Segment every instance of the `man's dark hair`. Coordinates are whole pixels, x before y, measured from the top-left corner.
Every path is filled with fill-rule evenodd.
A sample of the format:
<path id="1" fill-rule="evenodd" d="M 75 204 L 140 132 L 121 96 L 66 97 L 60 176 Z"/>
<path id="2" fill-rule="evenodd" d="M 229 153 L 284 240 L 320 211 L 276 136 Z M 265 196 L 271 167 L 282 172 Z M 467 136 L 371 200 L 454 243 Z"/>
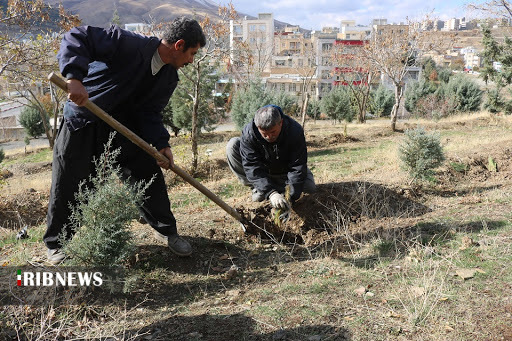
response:
<path id="1" fill-rule="evenodd" d="M 182 38 L 185 42 L 185 50 L 191 47 L 196 47 L 199 43 L 200 47 L 206 46 L 206 39 L 202 29 L 198 22 L 196 20 L 184 17 L 179 17 L 174 20 L 171 23 L 166 29 L 164 33 L 162 38 L 167 42 L 172 44 L 176 42 Z"/>
<path id="2" fill-rule="evenodd" d="M 254 117 L 254 122 L 257 127 L 264 130 L 267 130 L 273 127 L 277 124 L 282 120 L 282 111 L 280 107 L 275 105 L 267 105 L 257 110 Z"/>

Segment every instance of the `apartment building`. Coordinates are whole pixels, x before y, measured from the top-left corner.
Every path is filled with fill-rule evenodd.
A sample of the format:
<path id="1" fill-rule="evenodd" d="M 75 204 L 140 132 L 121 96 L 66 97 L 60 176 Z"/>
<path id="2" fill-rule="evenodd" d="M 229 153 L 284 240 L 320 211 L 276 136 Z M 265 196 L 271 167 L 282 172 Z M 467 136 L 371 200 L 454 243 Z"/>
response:
<path id="1" fill-rule="evenodd" d="M 409 30 L 409 25 L 404 24 L 406 23 L 402 23 L 396 24 L 397 23 L 394 23 L 390 24 L 386 24 L 382 25 L 378 24 L 372 26 L 372 34 L 379 35 L 386 35 L 390 34 L 390 35 L 407 33 Z"/>
<path id="2" fill-rule="evenodd" d="M 230 20 L 230 59 L 233 66 L 238 68 L 243 67 L 243 49 L 248 48 L 252 56 L 252 64 L 255 72 L 264 73 L 270 73 L 271 61 L 271 56 L 273 55 L 274 41 L 274 21 L 272 13 L 260 13 L 256 19 L 248 19 L 247 17 L 238 21 Z M 243 42 L 248 45 L 243 47 L 239 44 Z"/>
<path id="3" fill-rule="evenodd" d="M 343 40 L 337 39 L 334 46 L 336 58 L 336 64 L 332 70 L 334 78 L 333 83 L 334 86 L 341 85 L 346 85 L 350 82 L 355 85 L 361 84 L 361 82 L 366 83 L 364 73 L 360 65 L 356 65 L 358 61 L 353 57 L 358 54 L 358 49 L 363 48 L 366 40 Z"/>
<path id="4" fill-rule="evenodd" d="M 456 18 L 452 18 L 448 20 L 445 23 L 443 30 L 448 31 L 450 31 L 459 30 L 460 26 L 460 19 Z"/>
<path id="5" fill-rule="evenodd" d="M 274 32 L 274 49 L 273 54 L 277 56 L 290 56 L 295 55 L 306 54 L 311 48 L 311 38 L 301 33 L 298 26 L 291 27 L 287 26 L 282 32 Z"/>
<path id="6" fill-rule="evenodd" d="M 353 20 L 342 20 L 340 28 L 341 28 L 340 32 L 337 38 L 343 40 L 366 40 L 370 38 L 372 28 L 369 26 L 356 25 L 356 22 Z"/>
<path id="7" fill-rule="evenodd" d="M 298 99 L 302 96 L 305 88 L 312 95 L 316 95 L 316 81 L 311 81 L 315 74 L 316 64 L 315 53 L 310 34 L 305 34 L 300 31 L 300 26 L 287 26 L 282 31 L 274 33 L 274 54 L 272 57 L 272 63 L 270 75 L 266 79 L 266 85 L 269 90 L 276 91 L 283 91 L 287 92 Z"/>
<path id="8" fill-rule="evenodd" d="M 358 26 L 354 20 L 342 20 L 340 27 L 325 27 L 318 31 L 313 31 L 309 34 L 304 34 L 298 26 L 287 26 L 280 30 L 275 30 L 273 15 L 269 13 L 260 13 L 256 19 L 244 18 L 238 21 L 230 21 L 230 46 L 231 50 L 230 61 L 231 71 L 239 72 L 239 78 L 235 75 L 235 82 L 242 77 L 243 71 L 247 75 L 257 71 L 266 88 L 272 91 L 283 91 L 304 100 L 304 91 L 308 92 L 313 98 L 320 99 L 326 94 L 331 91 L 334 86 L 343 85 L 347 78 L 342 73 L 358 71 L 353 65 L 335 65 L 334 53 L 340 53 L 340 47 L 343 54 L 355 54 L 357 49 L 362 47 L 372 34 L 395 34 L 407 32 L 410 27 L 402 23 L 398 24 L 388 24 L 386 19 L 374 19 L 371 26 Z M 252 62 L 254 66 L 252 70 L 243 70 L 247 61 L 243 59 L 244 48 L 250 50 L 253 58 Z M 419 69 L 410 68 L 408 79 L 418 79 Z"/>
<path id="9" fill-rule="evenodd" d="M 311 36 L 314 52 L 315 50 L 315 62 L 317 66 L 315 76 L 317 80 L 317 98 L 320 99 L 327 93 L 331 91 L 335 77 L 333 73 L 333 55 L 334 51 L 333 48 L 337 38 L 339 31 L 328 28 L 323 28 L 322 31 L 313 31 Z"/>

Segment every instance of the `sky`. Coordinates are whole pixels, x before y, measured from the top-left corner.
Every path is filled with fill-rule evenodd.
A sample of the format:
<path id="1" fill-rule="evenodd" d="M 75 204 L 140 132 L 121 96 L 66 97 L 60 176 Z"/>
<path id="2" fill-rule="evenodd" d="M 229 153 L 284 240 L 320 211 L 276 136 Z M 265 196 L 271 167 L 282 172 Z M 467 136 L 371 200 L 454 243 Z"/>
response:
<path id="1" fill-rule="evenodd" d="M 375 18 L 383 18 L 388 19 L 388 23 L 395 22 L 405 22 L 409 19 L 416 20 L 427 15 L 444 21 L 453 17 L 460 18 L 464 16 L 471 18 L 471 11 L 466 7 L 470 0 L 359 0 L 232 0 L 235 10 L 255 17 L 260 13 L 273 13 L 275 20 L 286 22 L 292 25 L 298 25 L 302 28 L 313 30 L 319 30 L 323 27 L 329 26 L 340 27 L 340 20 L 356 20 L 356 24 L 367 25 Z M 227 2 L 218 1 L 222 5 L 226 6 Z"/>

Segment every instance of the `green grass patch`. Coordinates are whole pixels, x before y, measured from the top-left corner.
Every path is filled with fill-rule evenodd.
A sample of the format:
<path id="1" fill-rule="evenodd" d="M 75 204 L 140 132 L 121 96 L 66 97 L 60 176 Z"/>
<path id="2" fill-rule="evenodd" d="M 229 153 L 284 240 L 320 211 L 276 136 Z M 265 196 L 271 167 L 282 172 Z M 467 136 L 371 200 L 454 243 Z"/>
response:
<path id="1" fill-rule="evenodd" d="M 6 233 L 2 233 L 0 236 L 0 249 L 5 251 L 6 258 L 1 259 L 2 263 L 7 262 L 11 265 L 21 265 L 25 264 L 34 257 L 33 251 L 43 244 L 42 239 L 47 226 L 41 225 L 36 227 L 32 227 L 28 229 L 28 239 L 17 240 L 16 237 L 18 230 L 10 231 Z"/>
<path id="2" fill-rule="evenodd" d="M 49 148 L 45 148 L 31 153 L 25 154 L 16 155 L 15 157 L 4 160 L 2 164 L 3 166 L 7 166 L 20 163 L 21 164 L 31 163 L 35 163 L 47 161 L 51 161 L 53 157 L 53 150 Z"/>
<path id="3" fill-rule="evenodd" d="M 217 195 L 218 195 L 222 198 L 229 198 L 236 197 L 241 195 L 245 192 L 246 192 L 248 196 L 250 193 L 249 188 L 240 184 L 237 180 L 228 183 L 222 184 L 218 190 Z"/>
<path id="4" fill-rule="evenodd" d="M 16 240 L 16 236 L 19 231 L 16 230 L 14 231 L 5 232 L 0 240 L 0 249 L 10 246 L 23 247 L 30 243 L 38 243 L 42 241 L 42 238 L 47 228 L 43 225 L 40 226 L 29 228 L 27 232 L 28 236 L 28 239 Z"/>
<path id="5" fill-rule="evenodd" d="M 316 168 L 327 168 L 329 173 L 338 174 L 341 176 L 346 176 L 357 172 L 361 170 L 359 167 L 353 167 L 360 163 L 365 165 L 364 167 L 368 168 L 367 161 L 372 160 L 372 164 L 369 168 L 377 168 L 383 165 L 385 161 L 375 156 L 391 152 L 391 148 L 395 145 L 390 141 L 385 141 L 374 147 L 363 147 L 359 146 L 345 147 L 341 147 L 319 150 L 308 153 L 308 162 L 316 165 Z"/>
<path id="6" fill-rule="evenodd" d="M 449 165 L 452 169 L 459 173 L 464 173 L 469 169 L 469 165 L 465 164 L 466 163 L 454 162 L 450 162 Z"/>
<path id="7" fill-rule="evenodd" d="M 295 284 L 286 284 L 281 287 L 280 292 L 283 294 L 297 294 L 303 292 L 304 288 L 304 286 L 303 285 Z"/>
<path id="8" fill-rule="evenodd" d="M 179 208 L 179 209 L 184 208 L 191 206 L 205 208 L 213 206 L 214 204 L 213 202 L 200 192 L 184 193 L 176 192 L 170 197 L 171 205 L 173 210 Z"/>
<path id="9" fill-rule="evenodd" d="M 317 295 L 327 293 L 330 291 L 330 283 L 329 283 L 325 281 L 319 281 L 311 284 L 307 287 L 307 293 L 310 294 L 315 294 Z"/>
<path id="10" fill-rule="evenodd" d="M 281 307 L 277 308 L 271 305 L 259 305 L 254 308 L 252 312 L 253 316 L 265 316 L 272 319 L 276 321 L 279 321 L 288 316 L 287 311 L 287 309 Z"/>

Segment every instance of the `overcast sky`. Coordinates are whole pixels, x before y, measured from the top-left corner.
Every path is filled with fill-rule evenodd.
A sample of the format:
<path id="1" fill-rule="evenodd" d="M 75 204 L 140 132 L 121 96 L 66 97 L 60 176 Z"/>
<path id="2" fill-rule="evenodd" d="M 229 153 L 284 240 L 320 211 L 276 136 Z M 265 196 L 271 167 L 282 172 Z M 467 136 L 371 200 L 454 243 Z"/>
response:
<path id="1" fill-rule="evenodd" d="M 339 27 L 341 19 L 356 20 L 356 24 L 366 25 L 370 23 L 373 18 L 386 18 L 389 22 L 405 22 L 407 17 L 417 19 L 428 13 L 433 13 L 435 17 L 444 20 L 454 17 L 471 17 L 471 13 L 467 10 L 466 5 L 470 0 L 360 0 L 231 0 L 237 11 L 256 16 L 260 13 L 274 13 L 274 19 L 294 25 L 299 25 L 303 28 L 320 30 L 323 26 L 334 26 Z M 217 0 L 218 3 L 227 4 L 227 1 Z"/>

